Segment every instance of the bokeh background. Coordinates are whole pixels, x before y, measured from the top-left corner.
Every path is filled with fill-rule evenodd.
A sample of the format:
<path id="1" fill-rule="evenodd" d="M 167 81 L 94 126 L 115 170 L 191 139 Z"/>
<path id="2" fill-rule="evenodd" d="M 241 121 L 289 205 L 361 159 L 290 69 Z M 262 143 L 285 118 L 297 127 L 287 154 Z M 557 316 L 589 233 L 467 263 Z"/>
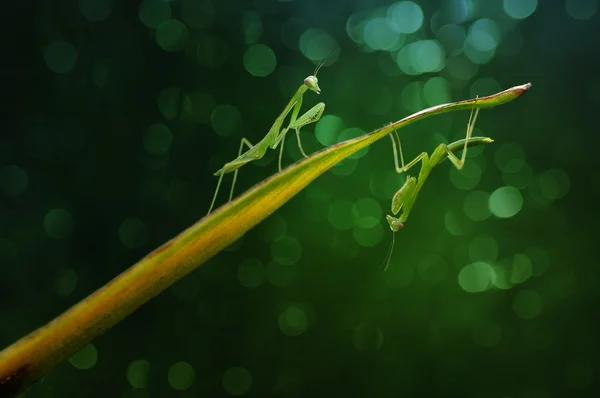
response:
<path id="1" fill-rule="evenodd" d="M 61 313 L 207 213 L 216 183 L 215 171 L 236 156 L 242 136 L 254 143 L 262 138 L 293 93 L 321 60 L 327 59 L 319 74 L 322 95 L 306 92 L 304 110 L 322 100 L 327 106 L 319 123 L 302 128 L 303 147 L 309 153 L 375 129 L 429 106 L 493 93 L 528 81 L 534 85 L 528 94 L 510 104 L 480 112 L 475 134 L 493 137 L 494 144 L 470 150 L 465 169 L 459 173 L 446 161 L 433 170 L 403 230 L 398 233 L 388 272 L 378 273 L 392 237 L 384 217 L 403 178 L 394 172 L 391 145 L 386 138 L 338 165 L 227 249 L 96 340 L 22 395 L 26 397 L 116 396 L 121 397 L 336 397 L 491 397 L 536 398 L 593 396 L 599 381 L 597 222 L 598 217 L 597 110 L 600 105 L 600 14 L 597 0 L 320 1 L 316 0 L 146 0 L 139 2 L 82 0 L 12 4 L 4 19 L 15 26 L 5 46 L 0 156 L 0 347 L 7 345 Z M 416 123 L 400 131 L 407 159 L 464 136 L 469 112 L 454 112 Z M 263 159 L 240 169 L 237 195 L 277 171 L 277 152 L 269 151 Z M 284 164 L 289 165 L 301 157 L 293 135 L 286 140 Z M 225 178 L 218 204 L 225 203 L 231 178 Z"/>

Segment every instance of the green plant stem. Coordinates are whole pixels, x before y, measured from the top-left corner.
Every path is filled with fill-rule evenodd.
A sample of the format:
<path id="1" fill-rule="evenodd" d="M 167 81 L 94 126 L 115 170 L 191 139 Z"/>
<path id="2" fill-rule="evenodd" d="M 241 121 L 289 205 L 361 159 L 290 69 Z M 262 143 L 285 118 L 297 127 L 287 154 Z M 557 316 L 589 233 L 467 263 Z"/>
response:
<path id="1" fill-rule="evenodd" d="M 292 165 L 281 172 L 258 184 L 233 201 L 219 208 L 152 252 L 92 294 L 44 326 L 34 331 L 0 352 L 0 397 L 13 396 L 63 362 L 91 341 L 191 271 L 215 255 L 271 214 L 311 182 L 339 162 L 397 129 L 424 118 L 451 111 L 499 106 L 518 97 L 530 88 L 530 84 L 524 84 L 490 96 L 437 106 L 421 111 L 371 133 L 324 149 Z"/>

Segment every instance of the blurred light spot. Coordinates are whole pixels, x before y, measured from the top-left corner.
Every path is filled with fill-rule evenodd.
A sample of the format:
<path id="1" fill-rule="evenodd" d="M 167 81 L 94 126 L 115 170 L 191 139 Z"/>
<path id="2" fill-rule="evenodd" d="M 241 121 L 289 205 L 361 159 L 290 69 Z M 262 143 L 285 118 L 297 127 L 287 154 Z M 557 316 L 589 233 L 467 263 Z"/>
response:
<path id="1" fill-rule="evenodd" d="M 493 267 L 495 274 L 495 278 L 493 282 L 495 287 L 499 289 L 506 290 L 512 288 L 514 285 L 510 280 L 511 269 L 503 264 L 495 265 Z"/>
<path id="2" fill-rule="evenodd" d="M 387 19 L 379 17 L 381 18 L 373 18 L 367 22 L 364 28 L 364 41 L 367 46 L 374 50 L 391 50 L 397 45 L 401 37 L 396 33 Z"/>
<path id="3" fill-rule="evenodd" d="M 287 229 L 287 224 L 284 218 L 278 214 L 274 214 L 268 218 L 260 224 L 261 233 L 261 237 L 267 242 L 273 242 L 283 237 Z"/>
<path id="4" fill-rule="evenodd" d="M 388 16 L 394 29 L 399 33 L 409 34 L 415 32 L 420 29 L 423 24 L 424 16 L 421 7 L 417 4 L 411 1 L 402 1 L 394 4 L 388 9 Z"/>
<path id="5" fill-rule="evenodd" d="M 502 331 L 501 327 L 498 323 L 494 322 L 486 322 L 475 329 L 473 335 L 473 339 L 475 343 L 481 346 L 490 348 L 496 346 L 499 342 L 502 335 Z"/>
<path id="6" fill-rule="evenodd" d="M 309 59 L 313 61 L 322 61 L 335 52 L 339 52 L 339 47 L 335 39 L 323 29 L 316 29 L 312 28 L 305 31 L 300 38 L 299 45 L 301 52 Z"/>
<path id="7" fill-rule="evenodd" d="M 446 260 L 440 256 L 436 254 L 426 254 L 417 265 L 417 271 L 420 277 L 426 282 L 432 284 L 436 284 L 442 281 L 446 277 L 448 270 L 448 266 Z"/>
<path id="8" fill-rule="evenodd" d="M 57 40 L 46 46 L 44 53 L 44 57 L 46 65 L 50 70 L 58 74 L 62 74 L 70 72 L 75 68 L 78 58 L 77 52 L 74 46 L 69 42 L 62 40 Z"/>
<path id="9" fill-rule="evenodd" d="M 354 220 L 354 224 L 357 226 L 367 228 L 371 228 L 379 224 L 382 216 L 382 212 L 381 205 L 375 200 L 371 198 L 364 198 L 356 201 L 352 206 L 352 213 Z"/>
<path id="10" fill-rule="evenodd" d="M 489 201 L 489 208 L 492 214 L 498 217 L 505 218 L 510 218 L 517 214 L 522 208 L 523 202 L 523 198 L 519 190 L 510 186 L 506 186 L 498 189 L 491 194 Z"/>
<path id="11" fill-rule="evenodd" d="M 256 12 L 244 12 L 242 19 L 242 23 L 245 39 L 245 44 L 256 44 L 259 40 L 263 33 L 263 25 L 260 14 Z"/>
<path id="12" fill-rule="evenodd" d="M 169 151 L 172 143 L 172 135 L 169 129 L 166 125 L 157 123 L 153 124 L 148 128 L 144 137 L 144 146 L 146 150 L 150 153 L 154 155 L 159 155 Z"/>
<path id="13" fill-rule="evenodd" d="M 150 363 L 145 360 L 135 360 L 130 363 L 127 369 L 127 379 L 130 384 L 133 388 L 141 389 L 147 387 L 149 379 Z"/>
<path id="14" fill-rule="evenodd" d="M 252 377 L 249 371 L 242 367 L 236 367 L 231 367 L 225 371 L 222 377 L 222 384 L 224 388 L 229 394 L 234 395 L 241 395 L 245 394 L 249 391 L 251 387 L 253 382 Z"/>
<path id="15" fill-rule="evenodd" d="M 178 115 L 179 111 L 179 107 L 181 95 L 181 88 L 173 86 L 170 86 L 163 89 L 158 96 L 157 101 L 158 108 L 161 113 L 165 118 L 170 120 L 175 119 Z"/>
<path id="16" fill-rule="evenodd" d="M 478 164 L 473 161 L 466 161 L 461 171 L 455 168 L 456 167 L 451 167 L 450 172 L 450 180 L 455 187 L 462 190 L 470 190 L 474 188 L 480 183 L 482 171 L 481 168 Z"/>
<path id="17" fill-rule="evenodd" d="M 0 187 L 5 194 L 9 196 L 16 196 L 22 194 L 28 186 L 28 177 L 26 172 L 21 168 L 17 166 L 13 165 L 9 165 L 0 169 Z"/>
<path id="18" fill-rule="evenodd" d="M 445 55 L 444 50 L 438 42 L 434 40 L 424 40 L 413 43 L 414 49 L 414 57 L 411 61 L 414 69 L 419 73 L 438 72 L 444 68 L 445 64 Z"/>
<path id="19" fill-rule="evenodd" d="M 370 18 L 367 11 L 360 11 L 351 15 L 350 15 L 346 21 L 346 33 L 355 43 L 360 44 L 364 44 L 364 28 L 367 22 L 368 18 Z"/>
<path id="20" fill-rule="evenodd" d="M 502 178 L 505 184 L 521 189 L 528 187 L 532 180 L 533 176 L 533 171 L 532 167 L 528 163 L 524 163 L 522 167 L 517 172 L 511 173 L 503 173 Z M 518 159 L 513 159 L 505 166 L 511 169 L 516 166 L 520 163 Z"/>
<path id="21" fill-rule="evenodd" d="M 153 29 L 157 28 L 161 23 L 171 17 L 171 7 L 169 2 L 161 0 L 145 0 L 140 4 L 139 11 L 139 17 L 142 23 L 147 27 Z"/>
<path id="22" fill-rule="evenodd" d="M 201 29 L 209 27 L 213 22 L 215 15 L 215 10 L 210 0 L 183 0 L 181 6 L 181 16 L 183 21 L 192 29 Z"/>
<path id="23" fill-rule="evenodd" d="M 187 40 L 189 37 L 189 31 L 186 25 L 181 21 L 174 19 L 169 19 L 160 23 L 156 31 L 156 37 L 157 43 L 164 51 L 178 51 L 183 49 Z"/>
<path id="24" fill-rule="evenodd" d="M 497 25 L 493 20 L 486 18 L 475 21 L 469 28 L 467 38 L 471 43 L 475 50 L 484 52 L 487 51 L 495 50 L 500 41 L 500 30 Z"/>
<path id="25" fill-rule="evenodd" d="M 118 231 L 119 237 L 121 241 L 127 248 L 132 249 L 140 248 L 145 243 L 147 236 L 147 229 L 144 223 L 139 219 L 135 218 L 131 218 L 123 221 L 120 226 Z"/>
<path id="26" fill-rule="evenodd" d="M 432 77 L 426 81 L 423 88 L 423 92 L 424 98 L 428 106 L 433 106 L 450 102 L 451 100 L 450 85 L 446 79 L 442 77 Z"/>
<path id="27" fill-rule="evenodd" d="M 338 135 L 337 139 L 338 143 L 339 143 L 355 138 L 359 137 L 365 134 L 365 131 L 355 127 L 345 129 Z M 370 147 L 368 146 L 347 157 L 347 159 L 358 159 L 364 157 L 368 152 Z"/>
<path id="28" fill-rule="evenodd" d="M 331 192 L 315 184 L 310 184 L 305 190 L 306 195 L 313 201 L 325 203 L 325 202 L 329 203 L 332 197 Z"/>
<path id="29" fill-rule="evenodd" d="M 69 363 L 74 367 L 81 370 L 86 370 L 92 368 L 96 364 L 98 357 L 97 351 L 94 345 L 90 343 L 88 344 L 75 354 L 68 359 Z"/>
<path id="30" fill-rule="evenodd" d="M 288 336 L 293 337 L 298 336 L 306 331 L 308 324 L 308 319 L 307 315 L 304 310 L 293 305 L 291 305 L 281 312 L 278 319 L 278 324 L 281 332 Z"/>
<path id="31" fill-rule="evenodd" d="M 60 208 L 50 210 L 45 216 L 44 219 L 44 228 L 47 234 L 56 239 L 63 239 L 68 237 L 71 235 L 73 227 L 73 220 L 71 214 L 67 210 Z"/>
<path id="32" fill-rule="evenodd" d="M 398 67 L 404 74 L 411 75 L 417 75 L 420 73 L 414 67 L 414 60 L 416 47 L 411 42 L 410 44 L 403 46 L 397 54 L 395 60 Z"/>
<path id="33" fill-rule="evenodd" d="M 226 41 L 220 37 L 216 36 L 201 36 L 196 42 L 196 57 L 200 66 L 204 66 L 212 68 L 219 68 L 225 64 L 229 57 L 229 47 Z"/>
<path id="34" fill-rule="evenodd" d="M 526 249 L 524 254 L 531 260 L 532 264 L 532 275 L 538 277 L 546 273 L 550 266 L 550 256 L 545 248 L 533 246 Z"/>
<path id="35" fill-rule="evenodd" d="M 112 8 L 112 0 L 79 0 L 79 7 L 80 11 L 88 20 L 96 22 L 102 21 L 108 18 L 111 12 Z"/>
<path id="36" fill-rule="evenodd" d="M 223 104 L 215 107 L 212 112 L 211 117 L 211 127 L 220 135 L 225 137 L 233 134 L 242 126 L 242 118 L 241 114 L 237 108 L 230 104 Z"/>
<path id="37" fill-rule="evenodd" d="M 488 235 L 483 235 L 475 238 L 470 242 L 469 247 L 469 256 L 472 261 L 495 261 L 498 256 L 498 245 L 495 239 Z"/>
<path id="38" fill-rule="evenodd" d="M 368 324 L 362 324 L 354 328 L 352 335 L 352 341 L 356 349 L 362 352 L 372 352 L 378 350 L 381 346 L 383 342 L 383 334 L 380 328 L 376 326 Z"/>
<path id="39" fill-rule="evenodd" d="M 295 265 L 284 265 L 280 264 L 275 261 L 271 261 L 267 266 L 266 271 L 266 276 L 269 282 L 273 285 L 277 287 L 284 287 L 290 285 L 294 280 L 296 276 L 296 269 Z"/>
<path id="40" fill-rule="evenodd" d="M 76 288 L 78 279 L 76 274 L 74 270 L 69 268 L 60 270 L 60 271 L 56 277 L 54 283 L 56 293 L 60 296 L 65 297 L 70 295 Z"/>
<path id="41" fill-rule="evenodd" d="M 376 115 L 383 115 L 389 112 L 391 109 L 393 101 L 393 96 L 391 90 L 382 84 L 372 83 L 361 89 L 361 105 L 367 114 Z"/>
<path id="42" fill-rule="evenodd" d="M 275 54 L 271 48 L 262 44 L 256 44 L 249 47 L 245 52 L 243 60 L 246 70 L 252 75 L 258 77 L 264 77 L 269 75 L 274 71 L 276 64 L 276 58 Z"/>
<path id="43" fill-rule="evenodd" d="M 402 186 L 401 182 L 402 180 L 399 174 L 398 174 L 393 170 L 386 170 L 371 171 L 370 175 L 369 188 L 372 195 L 378 199 L 388 201 L 395 194 L 397 189 Z M 392 167 L 392 160 L 390 157 L 389 164 Z"/>
<path id="44" fill-rule="evenodd" d="M 356 169 L 358 165 L 358 160 L 349 157 L 336 164 L 332 170 L 331 170 L 334 175 L 339 176 L 347 176 L 353 174 Z"/>
<path id="45" fill-rule="evenodd" d="M 464 266 L 459 273 L 458 278 L 458 282 L 462 289 L 467 292 L 474 293 L 486 291 L 492 287 L 495 279 L 495 271 L 488 263 L 482 262 L 474 262 L 474 263 Z"/>
<path id="46" fill-rule="evenodd" d="M 474 6 L 472 0 L 447 0 L 445 6 L 451 20 L 456 24 L 465 22 L 472 17 L 474 10 Z"/>
<path id="47" fill-rule="evenodd" d="M 423 109 L 425 106 L 425 101 L 423 91 L 424 84 L 418 81 L 416 82 L 412 82 L 406 85 L 403 89 L 401 93 L 401 103 L 404 109 L 410 112 L 416 112 Z"/>
<path id="48" fill-rule="evenodd" d="M 254 259 L 247 259 L 238 266 L 237 275 L 238 280 L 240 284 L 247 288 L 256 288 L 262 284 L 265 272 L 265 268 L 262 263 L 258 260 Z"/>
<path id="49" fill-rule="evenodd" d="M 365 227 L 357 225 L 353 229 L 353 236 L 356 242 L 360 245 L 364 247 L 373 247 L 380 243 L 383 237 L 383 229 L 379 223 L 371 227 Z"/>
<path id="50" fill-rule="evenodd" d="M 468 218 L 474 221 L 482 221 L 488 219 L 491 215 L 488 204 L 489 198 L 490 195 L 486 192 L 482 191 L 472 191 L 467 194 L 464 200 L 463 205 L 463 209 L 465 213 Z"/>
<path id="51" fill-rule="evenodd" d="M 468 81 L 470 79 L 475 76 L 478 70 L 478 65 L 473 63 L 467 58 L 461 55 L 460 56 L 450 57 L 446 60 L 446 66 L 445 71 L 447 71 L 453 78 L 464 81 Z"/>
<path id="52" fill-rule="evenodd" d="M 487 77 L 477 79 L 472 85 L 470 92 L 472 97 L 480 97 L 494 94 L 502 91 L 502 87 L 495 79 Z"/>
<path id="53" fill-rule="evenodd" d="M 532 319 L 536 317 L 541 313 L 542 307 L 542 298 L 536 291 L 532 290 L 524 289 L 519 292 L 515 297 L 513 303 L 513 309 L 517 316 L 523 319 Z"/>
<path id="54" fill-rule="evenodd" d="M 272 243 L 271 248 L 271 254 L 274 260 L 280 264 L 285 265 L 290 265 L 295 264 L 299 260 L 301 256 L 302 250 L 301 246 L 297 239 L 290 236 L 285 236 L 280 239 Z"/>
<path id="55" fill-rule="evenodd" d="M 494 160 L 497 167 L 504 173 L 517 173 L 524 166 L 526 157 L 524 149 L 518 144 L 508 142 L 501 145 L 494 154 Z"/>
<path id="56" fill-rule="evenodd" d="M 189 363 L 181 361 L 183 362 L 178 362 L 170 366 L 167 377 L 170 385 L 173 388 L 180 391 L 186 390 L 194 384 L 195 380 L 195 370 Z"/>
<path id="57" fill-rule="evenodd" d="M 594 372 L 588 363 L 581 361 L 575 361 L 568 364 L 565 370 L 565 375 L 567 380 L 567 384 L 573 389 L 578 390 L 583 390 L 590 387 L 594 384 Z"/>
<path id="58" fill-rule="evenodd" d="M 490 50 L 479 50 L 475 48 L 472 41 L 468 38 L 465 42 L 463 49 L 464 51 L 464 55 L 472 62 L 476 64 L 485 64 L 489 62 L 495 55 L 497 49 L 494 48 Z"/>
<path id="59" fill-rule="evenodd" d="M 194 120 L 201 123 L 205 123 L 209 121 L 213 112 L 215 105 L 213 98 L 208 94 L 201 92 L 197 92 L 186 95 L 183 102 L 183 110 L 188 114 L 193 117 Z"/>
<path id="60" fill-rule="evenodd" d="M 551 169 L 540 175 L 538 180 L 541 192 L 545 197 L 551 200 L 559 199 L 565 196 L 568 192 L 570 188 L 570 179 L 567 173 L 560 169 Z"/>
<path id="61" fill-rule="evenodd" d="M 503 0 L 503 7 L 506 14 L 515 19 L 523 19 L 528 17 L 536 10 L 537 6 L 537 0 Z"/>
<path id="62" fill-rule="evenodd" d="M 436 36 L 436 40 L 442 45 L 446 53 L 451 56 L 455 56 L 460 54 L 463 50 L 464 42 L 466 39 L 466 33 L 464 29 L 460 26 L 453 24 L 449 24 L 443 26 L 435 32 Z"/>
<path id="63" fill-rule="evenodd" d="M 531 260 L 524 254 L 515 254 L 513 258 L 512 264 L 512 268 L 511 272 L 510 281 L 515 284 L 522 283 L 528 280 L 532 275 L 532 269 L 533 269 Z"/>
<path id="64" fill-rule="evenodd" d="M 596 13 L 598 8 L 598 4 L 597 0 L 566 0 L 565 4 L 567 13 L 571 18 L 578 20 L 588 20 L 592 18 Z"/>
<path id="65" fill-rule="evenodd" d="M 338 142 L 337 137 L 344 127 L 343 119 L 338 116 L 334 115 L 323 115 L 320 119 L 316 124 L 315 129 L 315 134 L 318 142 L 325 146 L 329 146 L 334 144 Z"/>
<path id="66" fill-rule="evenodd" d="M 459 213 L 452 211 L 448 211 L 445 215 L 444 221 L 446 229 L 451 235 L 457 236 L 461 236 L 466 234 L 470 231 L 471 227 L 471 223 L 469 219 L 461 213 Z"/>
<path id="67" fill-rule="evenodd" d="M 290 18 L 283 23 L 281 27 L 281 38 L 283 42 L 289 49 L 294 50 L 299 50 L 299 41 L 301 36 L 308 28 L 308 23 L 302 19 L 294 18 Z"/>
<path id="68" fill-rule="evenodd" d="M 347 230 L 351 229 L 354 225 L 354 220 L 352 212 L 353 204 L 351 201 L 344 199 L 337 199 L 329 205 L 328 214 L 328 221 L 335 229 L 340 230 Z"/>

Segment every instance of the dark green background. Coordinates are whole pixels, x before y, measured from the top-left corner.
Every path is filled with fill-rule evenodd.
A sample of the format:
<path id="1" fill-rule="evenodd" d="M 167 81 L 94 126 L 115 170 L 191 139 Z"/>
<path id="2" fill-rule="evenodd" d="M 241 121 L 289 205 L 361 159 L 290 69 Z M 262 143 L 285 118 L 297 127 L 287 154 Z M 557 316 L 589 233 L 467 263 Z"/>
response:
<path id="1" fill-rule="evenodd" d="M 323 100 L 327 105 L 323 122 L 302 129 L 304 148 L 311 153 L 325 146 L 316 137 L 329 136 L 332 143 L 364 133 L 436 103 L 436 99 L 460 100 L 531 82 L 531 91 L 513 103 L 480 113 L 475 134 L 492 137 L 496 143 L 472 151 L 462 174 L 442 162 L 431 174 L 404 229 L 398 233 L 389 272 L 377 273 L 392 237 L 384 217 L 403 178 L 393 171 L 390 143 L 387 139 L 324 175 L 235 244 L 137 311 L 29 390 L 25 397 L 226 397 L 239 392 L 251 397 L 399 397 L 404 396 L 545 398 L 592 396 L 599 379 L 597 222 L 597 114 L 600 103 L 600 12 L 587 19 L 585 5 L 598 8 L 597 0 L 539 1 L 533 14 L 521 19 L 510 18 L 502 6 L 522 3 L 478 0 L 419 1 L 425 20 L 415 33 L 397 34 L 406 44 L 440 39 L 444 64 L 434 71 L 408 74 L 393 62 L 401 47 L 374 51 L 372 36 L 365 44 L 360 33 L 372 18 L 385 18 L 393 3 L 381 0 L 329 1 L 226 0 L 133 2 L 84 0 L 26 4 L 4 11 L 5 36 L 0 169 L 0 344 L 5 346 L 53 318 L 206 214 L 217 181 L 213 173 L 236 155 L 242 135 L 254 143 L 262 137 L 300 83 L 330 50 L 338 49 L 319 73 L 322 95 L 307 92 L 303 110 Z M 406 158 L 462 137 L 469 113 L 459 112 L 427 119 L 401 131 Z M 522 208 L 509 218 L 488 214 L 486 196 L 508 185 L 523 199 Z M 496 45 L 484 63 L 472 48 L 463 53 L 459 32 L 469 33 L 482 18 L 498 28 L 478 45 Z M 264 159 L 241 169 L 236 194 L 276 172 L 276 154 L 269 152 Z M 277 63 L 246 55 L 257 43 L 270 47 Z M 285 166 L 301 157 L 293 136 L 286 139 Z M 423 94 L 428 81 L 447 85 L 446 98 L 440 90 Z M 439 32 L 440 27 L 452 23 L 458 42 Z M 218 204 L 225 202 L 230 180 L 227 175 Z"/>

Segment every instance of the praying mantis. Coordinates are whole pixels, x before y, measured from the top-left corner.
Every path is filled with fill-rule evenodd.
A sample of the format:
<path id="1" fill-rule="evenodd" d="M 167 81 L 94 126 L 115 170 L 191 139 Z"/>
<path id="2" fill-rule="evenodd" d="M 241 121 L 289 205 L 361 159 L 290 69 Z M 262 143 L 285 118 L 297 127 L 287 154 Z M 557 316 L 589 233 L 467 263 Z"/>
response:
<path id="1" fill-rule="evenodd" d="M 277 118 L 263 139 L 253 146 L 246 138 L 242 138 L 241 140 L 237 158 L 223 165 L 223 167 L 213 174 L 220 177 L 209 209 L 207 215 L 212 211 L 216 200 L 223 177 L 225 174 L 233 172 L 234 174 L 229 197 L 230 202 L 232 198 L 237 177 L 238 169 L 244 165 L 250 162 L 261 159 L 269 148 L 276 149 L 279 144 L 281 144 L 280 149 L 278 167 L 278 171 L 281 171 L 281 165 L 283 152 L 284 140 L 288 130 L 293 129 L 295 130 L 299 148 L 303 156 L 307 157 L 302 147 L 299 133 L 301 128 L 306 125 L 317 122 L 322 116 L 325 106 L 324 102 L 320 102 L 298 118 L 302 103 L 304 94 L 308 89 L 320 95 L 321 90 L 318 84 L 317 73 L 325 61 L 315 68 L 314 74 L 307 77 L 297 90 L 282 112 Z M 292 109 L 289 126 L 281 130 L 284 120 Z M 247 151 L 242 153 L 244 146 L 248 147 Z"/>
<path id="2" fill-rule="evenodd" d="M 471 137 L 475 122 L 478 115 L 479 109 L 475 109 L 474 117 L 472 109 L 467 126 L 466 138 L 455 142 L 449 145 L 441 144 L 434 150 L 430 157 L 425 151 L 419 155 L 405 166 L 404 162 L 400 140 L 394 128 L 394 134 L 398 142 L 398 146 L 402 167 L 398 166 L 398 156 L 395 139 L 390 135 L 392 142 L 396 172 L 402 173 L 407 171 L 419 162 L 421 162 L 421 166 L 418 177 L 414 177 L 407 175 L 405 181 L 402 186 L 393 197 L 392 202 L 391 209 L 394 216 L 387 215 L 386 219 L 393 234 L 389 250 L 382 266 L 383 271 L 386 271 L 389 265 L 395 241 L 395 233 L 404 227 L 404 223 L 407 219 L 413 207 L 417 197 L 425 181 L 434 167 L 440 162 L 447 157 L 458 170 L 462 169 L 464 165 L 468 146 L 481 143 L 490 143 L 494 141 L 486 137 Z M 462 155 L 460 159 L 453 152 L 462 149 Z M 400 212 L 399 216 L 395 217 Z"/>

